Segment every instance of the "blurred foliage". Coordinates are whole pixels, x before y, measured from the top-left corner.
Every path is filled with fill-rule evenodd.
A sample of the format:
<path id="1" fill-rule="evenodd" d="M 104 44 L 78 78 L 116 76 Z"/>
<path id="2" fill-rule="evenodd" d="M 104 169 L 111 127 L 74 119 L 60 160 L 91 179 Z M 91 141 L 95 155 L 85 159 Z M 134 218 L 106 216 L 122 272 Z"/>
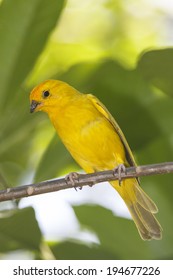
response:
<path id="1" fill-rule="evenodd" d="M 172 60 L 169 58 L 173 56 L 173 49 L 169 48 L 167 49 L 166 49 L 150 51 L 144 54 L 141 58 L 138 63 L 138 68 L 141 72 L 145 79 L 152 83 L 155 86 L 169 95 L 173 96 L 172 87 L 173 89 L 173 82 L 172 78 L 173 68 Z"/>
<path id="2" fill-rule="evenodd" d="M 0 6 L 0 59 L 1 63 L 0 82 L 0 189 L 17 186 L 24 182 L 29 183 L 34 176 L 34 181 L 46 180 L 65 173 L 69 169 L 74 170 L 78 168 L 59 140 L 50 126 L 46 117 L 41 114 L 31 117 L 29 113 L 29 106 L 28 93 L 35 84 L 42 80 L 50 78 L 57 78 L 68 82 L 83 92 L 92 92 L 103 102 L 115 117 L 127 137 L 128 141 L 134 152 L 138 161 L 142 164 L 171 161 L 173 152 L 173 82 L 172 78 L 173 68 L 172 63 L 173 47 L 144 51 L 151 46 L 160 47 L 159 40 L 163 40 L 163 34 L 158 35 L 158 26 L 163 26 L 164 14 L 148 12 L 148 5 L 143 1 L 116 1 L 110 0 L 94 1 L 32 0 L 3 0 Z M 173 208 L 172 202 L 173 192 L 172 183 L 173 175 L 165 175 L 142 178 L 142 185 L 158 204 L 160 210 L 158 217 L 164 229 L 163 241 L 142 242 L 133 223 L 127 219 L 114 216 L 111 211 L 99 206 L 87 205 L 75 206 L 74 210 L 81 226 L 95 233 L 99 240 L 99 244 L 94 243 L 83 243 L 77 239 L 52 242 L 46 242 L 37 222 L 33 208 L 19 209 L 11 203 L 9 211 L 6 203 L 0 204 L 0 254 L 8 253 L 17 250 L 24 250 L 32 252 L 34 258 L 46 258 L 45 250 L 49 250 L 56 259 L 173 259 L 172 245 L 173 241 L 172 222 Z"/>
<path id="3" fill-rule="evenodd" d="M 0 236 L 1 252 L 7 252 L 11 250 L 17 250 L 21 249 L 34 250 L 39 251 L 39 248 L 41 243 L 42 237 L 41 232 L 38 226 L 38 224 L 35 218 L 34 210 L 31 208 L 27 208 L 23 209 L 19 210 L 21 211 L 16 210 L 12 210 L 7 212 L 5 211 L 1 213 L 0 226 Z M 32 235 L 31 232 L 31 224 L 32 226 Z"/>

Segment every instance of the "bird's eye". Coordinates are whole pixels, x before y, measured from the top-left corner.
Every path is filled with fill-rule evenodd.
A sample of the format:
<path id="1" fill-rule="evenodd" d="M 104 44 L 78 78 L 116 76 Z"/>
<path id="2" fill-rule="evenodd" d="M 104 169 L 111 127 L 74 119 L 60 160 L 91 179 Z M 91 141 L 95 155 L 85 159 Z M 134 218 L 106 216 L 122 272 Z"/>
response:
<path id="1" fill-rule="evenodd" d="M 45 92 L 44 90 L 42 94 L 43 98 L 47 98 L 50 94 L 50 93 L 47 89 Z"/>

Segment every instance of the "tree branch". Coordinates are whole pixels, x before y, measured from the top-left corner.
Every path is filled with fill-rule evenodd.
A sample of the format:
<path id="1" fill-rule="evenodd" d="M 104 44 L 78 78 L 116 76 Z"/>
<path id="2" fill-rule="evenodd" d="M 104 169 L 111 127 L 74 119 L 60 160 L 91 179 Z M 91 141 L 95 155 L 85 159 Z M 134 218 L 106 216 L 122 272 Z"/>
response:
<path id="1" fill-rule="evenodd" d="M 74 186 L 70 181 L 66 182 L 68 181 L 64 178 L 60 178 L 62 179 L 57 179 L 38 183 L 34 184 L 24 185 L 19 187 L 9 188 L 5 190 L 0 190 L 0 202 L 5 201 L 22 198 L 35 195 L 52 192 L 66 189 L 74 187 Z M 135 177 L 155 175 L 173 173 L 173 162 L 169 162 L 165 163 L 155 164 L 142 166 L 130 167 L 126 168 L 125 173 L 122 173 L 121 176 L 122 180 L 125 179 Z M 88 174 L 78 174 L 77 180 L 75 180 L 75 188 L 78 187 L 82 187 L 88 185 L 93 185 L 97 183 L 108 181 L 113 181 L 118 180 L 118 173 L 115 174 L 112 169 L 107 171 L 105 171 Z"/>

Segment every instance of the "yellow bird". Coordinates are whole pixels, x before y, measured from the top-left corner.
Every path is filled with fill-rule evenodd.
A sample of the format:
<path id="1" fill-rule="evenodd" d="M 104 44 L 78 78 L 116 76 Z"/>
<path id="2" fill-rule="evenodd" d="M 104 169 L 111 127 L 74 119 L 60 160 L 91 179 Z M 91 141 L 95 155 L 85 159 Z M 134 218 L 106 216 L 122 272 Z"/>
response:
<path id="1" fill-rule="evenodd" d="M 90 173 L 98 171 L 113 169 L 123 164 L 125 166 L 136 166 L 135 160 L 127 142 L 119 126 L 103 104 L 94 96 L 90 94 L 83 94 L 71 86 L 64 82 L 56 80 L 49 80 L 42 83 L 33 89 L 30 95 L 30 112 L 43 111 L 47 113 L 59 136 L 69 152 L 79 165 L 84 169 L 86 173 Z M 140 234 L 142 240 L 161 239 L 162 235 L 162 229 L 154 214 L 158 212 L 157 206 L 141 188 L 138 179 L 134 178 L 122 180 L 121 186 L 118 181 L 111 181 L 110 183 L 118 192 L 127 206 Z"/>

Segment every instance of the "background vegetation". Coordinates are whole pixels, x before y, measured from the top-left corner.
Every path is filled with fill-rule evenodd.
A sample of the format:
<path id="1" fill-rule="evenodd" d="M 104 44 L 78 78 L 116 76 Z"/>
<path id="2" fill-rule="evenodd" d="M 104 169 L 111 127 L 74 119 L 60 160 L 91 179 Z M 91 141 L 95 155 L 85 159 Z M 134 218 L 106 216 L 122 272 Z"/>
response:
<path id="1" fill-rule="evenodd" d="M 17 186 L 26 183 L 34 182 L 53 178 L 78 169 L 76 165 L 60 142 L 49 122 L 44 114 L 29 115 L 29 91 L 39 82 L 49 78 L 61 79 L 68 82 L 83 92 L 92 92 L 104 103 L 115 117 L 125 134 L 138 162 L 144 164 L 172 161 L 173 149 L 173 54 L 172 22 L 173 14 L 169 6 L 162 6 L 160 1 L 124 1 L 104 0 L 88 1 L 70 0 L 66 2 L 62 0 L 2 0 L 0 7 L 0 154 L 0 189 Z M 28 258 L 47 259 L 51 258 L 64 259 L 173 259 L 173 253 L 173 175 L 147 177 L 141 180 L 143 188 L 156 202 L 160 210 L 157 216 L 164 229 L 162 241 L 145 242 L 140 239 L 134 225 L 131 220 L 114 214 L 110 209 L 92 203 L 92 199 L 84 203 L 71 206 L 80 225 L 79 230 L 85 229 L 96 237 L 92 241 L 88 238 L 70 237 L 47 239 L 40 225 L 39 215 L 36 216 L 34 208 L 22 206 L 22 201 L 16 201 L 0 204 L 0 258 Z M 104 203 L 107 186 L 105 186 L 101 198 Z M 47 194 L 46 196 L 45 209 L 50 207 Z M 89 189 L 91 196 L 94 192 L 94 188 Z M 116 203 L 116 196 L 109 204 Z M 54 219 L 55 227 L 61 227 Z M 83 191 L 76 194 L 81 197 Z M 55 214 L 63 216 L 64 212 Z"/>

